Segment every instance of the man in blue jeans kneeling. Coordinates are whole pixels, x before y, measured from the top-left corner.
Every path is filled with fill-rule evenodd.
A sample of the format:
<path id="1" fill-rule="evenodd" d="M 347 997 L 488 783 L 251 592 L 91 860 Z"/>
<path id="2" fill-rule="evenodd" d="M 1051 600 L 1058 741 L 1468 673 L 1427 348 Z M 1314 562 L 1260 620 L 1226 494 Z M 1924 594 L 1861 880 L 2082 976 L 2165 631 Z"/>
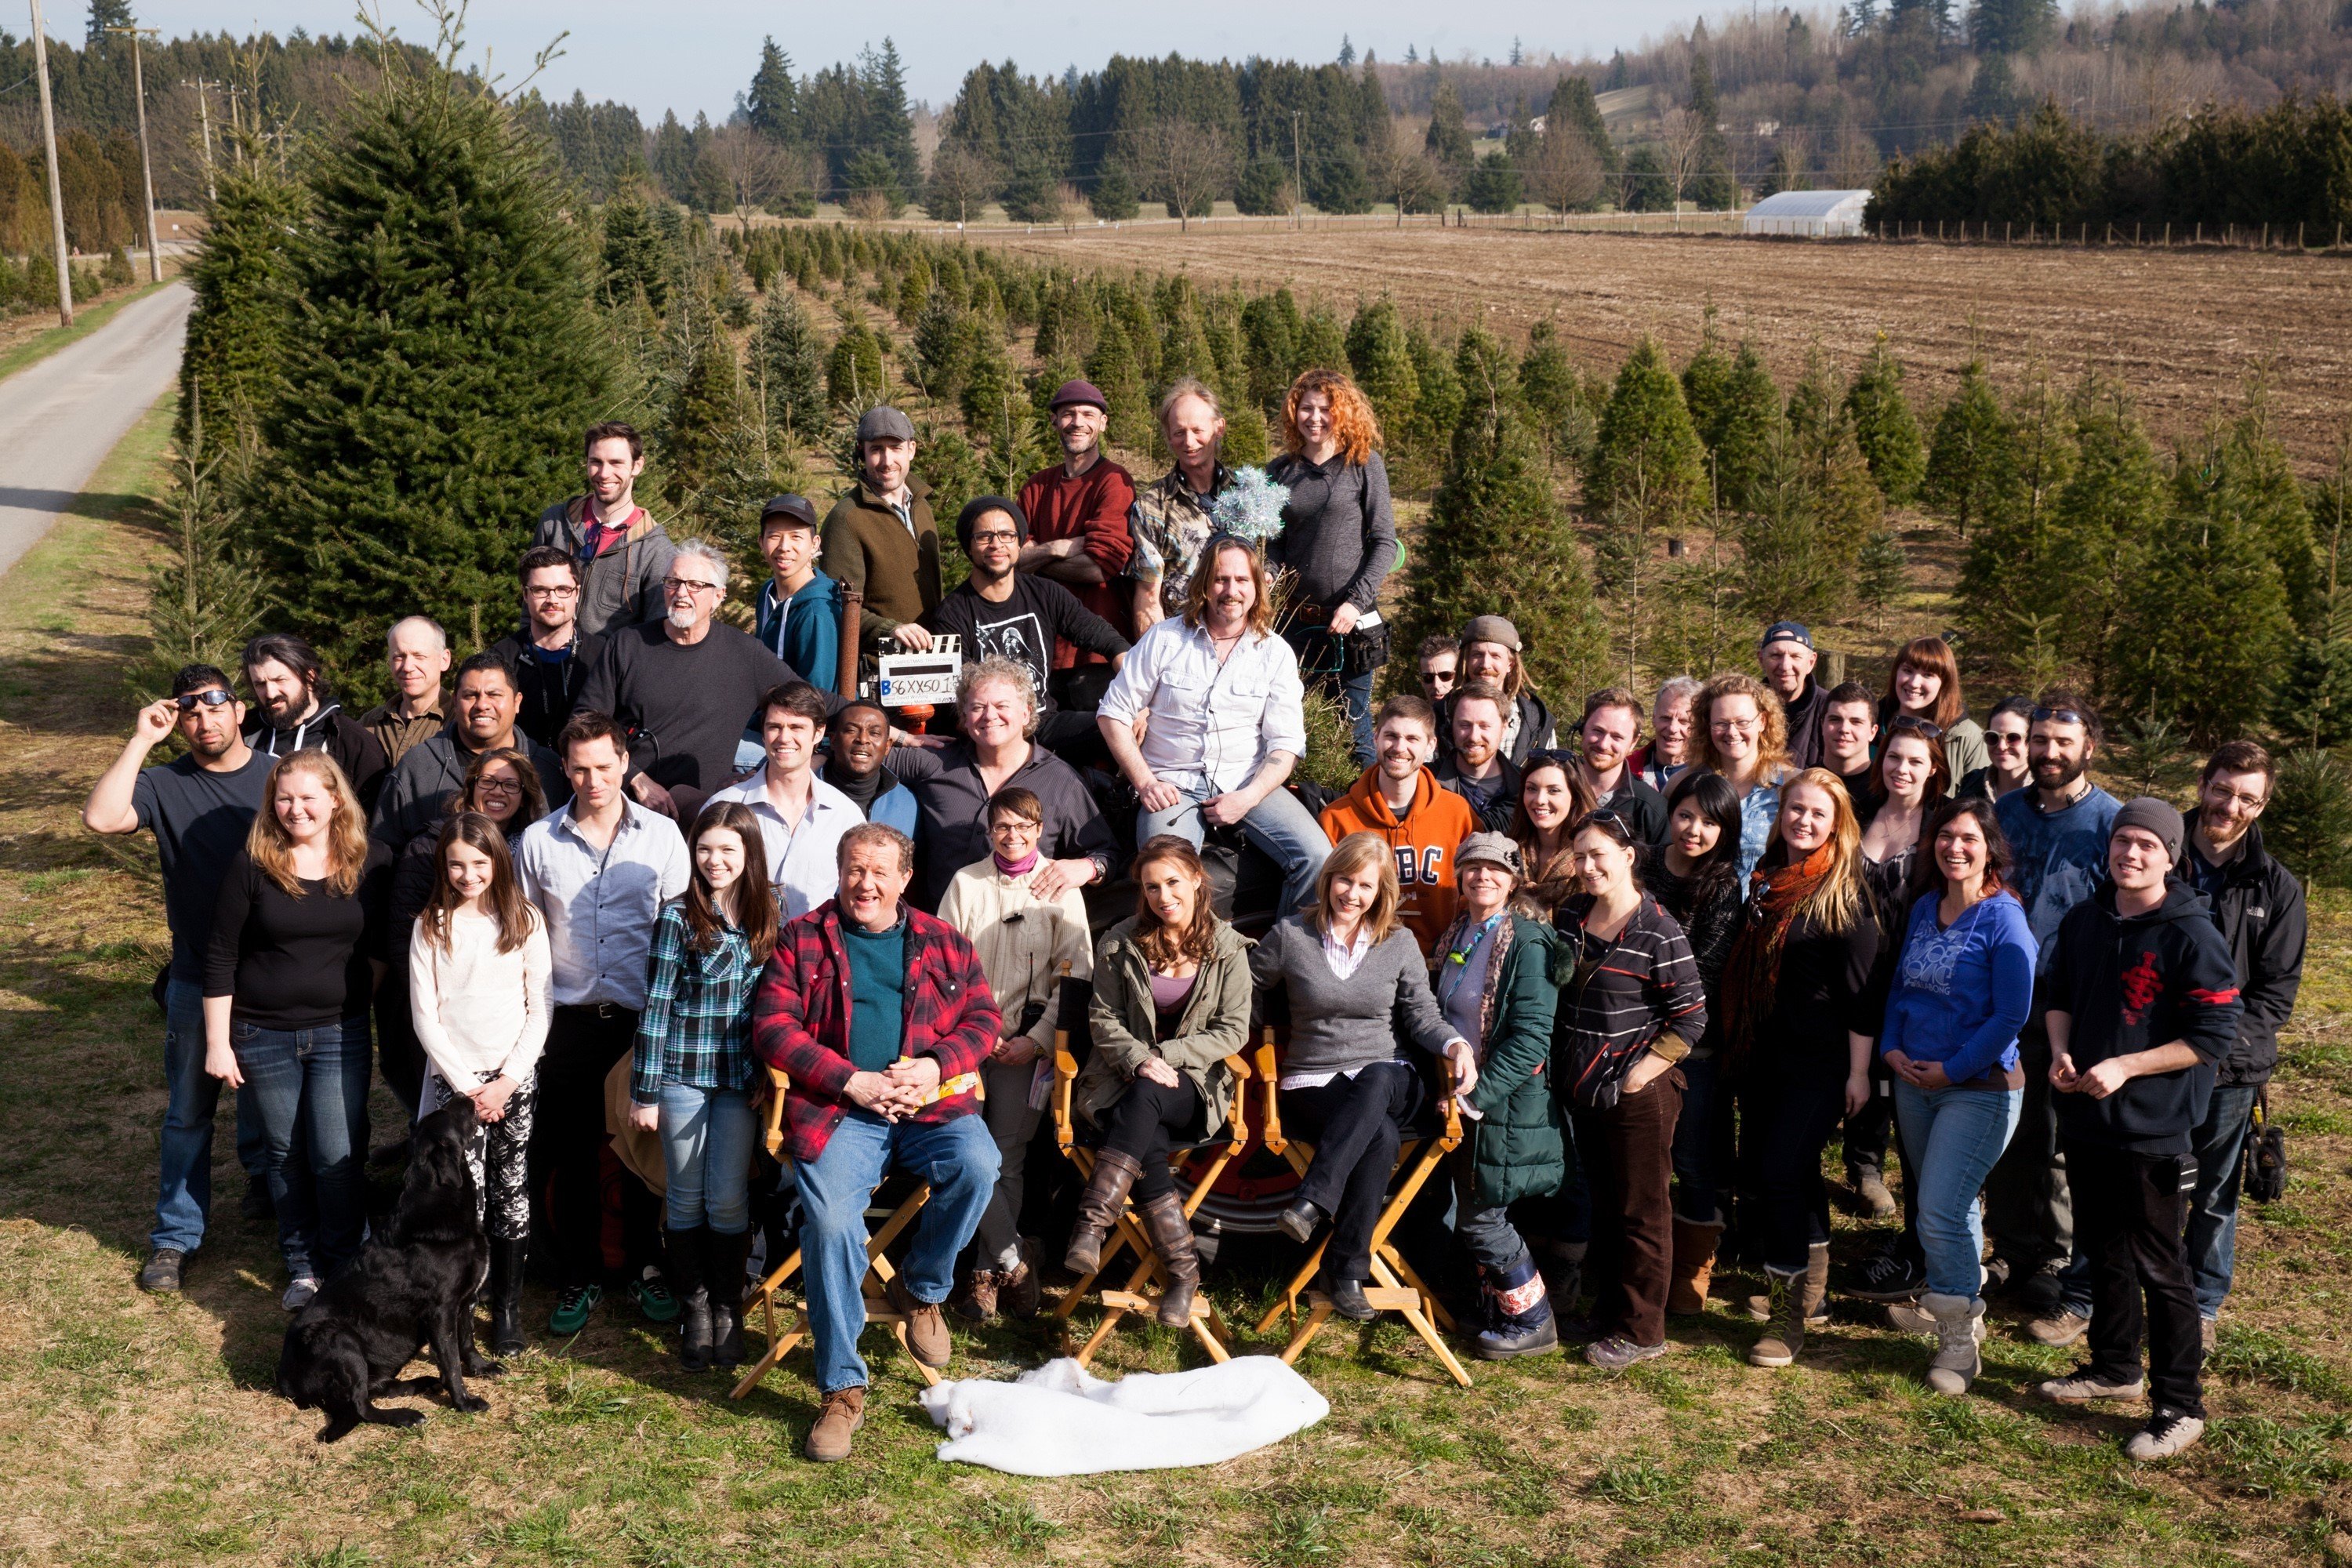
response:
<path id="1" fill-rule="evenodd" d="M 945 1366 L 950 1345 L 941 1306 L 952 1289 L 954 1260 L 973 1234 L 999 1176 L 999 1152 L 978 1111 L 979 1069 L 1000 1036 L 1000 1016 L 971 944 L 952 927 L 903 902 L 913 868 L 912 841 L 894 828 L 870 822 L 851 828 L 838 843 L 839 894 L 785 926 L 754 1002 L 753 1048 L 790 1078 L 782 1131 L 801 1194 L 803 1271 L 823 1405 L 803 1448 L 813 1461 L 845 1459 L 862 1416 L 868 1372 L 856 1347 L 866 1321 L 862 1283 L 867 1267 L 865 1212 L 874 1191 L 895 1163 L 927 1182 L 931 1191 L 900 1273 L 888 1285 L 889 1304 L 906 1317 L 909 1349 L 928 1367 Z"/>

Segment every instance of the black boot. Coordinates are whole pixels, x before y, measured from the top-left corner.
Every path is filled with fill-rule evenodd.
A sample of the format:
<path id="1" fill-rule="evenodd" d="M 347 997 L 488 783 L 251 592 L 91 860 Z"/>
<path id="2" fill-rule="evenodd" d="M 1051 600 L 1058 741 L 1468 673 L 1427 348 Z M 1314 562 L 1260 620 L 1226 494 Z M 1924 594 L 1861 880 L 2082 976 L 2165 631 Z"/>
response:
<path id="1" fill-rule="evenodd" d="M 1200 1260 L 1190 1220 L 1172 1190 L 1142 1201 L 1138 1206 L 1145 1235 L 1168 1272 L 1170 1284 L 1158 1307 L 1157 1319 L 1162 1325 L 1179 1328 L 1189 1326 L 1200 1279 Z"/>
<path id="2" fill-rule="evenodd" d="M 490 1322 L 487 1347 L 493 1357 L 520 1354 L 527 1348 L 520 1321 L 520 1302 L 529 1238 L 493 1238 L 489 1240 L 490 1260 L 488 1293 Z"/>
<path id="3" fill-rule="evenodd" d="M 1134 1158 L 1113 1149 L 1098 1152 L 1095 1169 L 1080 1199 L 1076 1224 L 1066 1254 L 1065 1268 L 1084 1279 L 1099 1271 L 1104 1243 L 1123 1213 L 1129 1193 L 1142 1167 Z"/>
<path id="4" fill-rule="evenodd" d="M 711 1300 L 706 1279 L 710 1235 L 705 1227 L 697 1226 L 684 1230 L 670 1229 L 667 1233 L 668 1279 L 680 1298 L 682 1339 L 679 1364 L 687 1372 L 701 1372 L 711 1366 L 713 1330 Z"/>
<path id="5" fill-rule="evenodd" d="M 748 1256 L 753 1234 L 748 1230 L 732 1235 L 706 1232 L 709 1243 L 707 1285 L 712 1336 L 712 1359 L 719 1368 L 731 1371 L 744 1360 L 741 1312 Z"/>

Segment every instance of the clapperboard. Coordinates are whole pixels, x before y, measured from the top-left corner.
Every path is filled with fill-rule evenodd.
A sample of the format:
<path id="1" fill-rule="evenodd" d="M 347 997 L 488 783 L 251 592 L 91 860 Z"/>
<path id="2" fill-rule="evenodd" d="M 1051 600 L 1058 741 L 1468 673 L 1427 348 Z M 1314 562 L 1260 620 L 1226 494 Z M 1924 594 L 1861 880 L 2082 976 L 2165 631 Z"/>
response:
<path id="1" fill-rule="evenodd" d="M 961 669 L 961 639 L 953 636 L 936 636 L 929 650 L 882 655 L 878 660 L 879 701 L 887 709 L 920 704 L 941 705 L 953 703 Z"/>

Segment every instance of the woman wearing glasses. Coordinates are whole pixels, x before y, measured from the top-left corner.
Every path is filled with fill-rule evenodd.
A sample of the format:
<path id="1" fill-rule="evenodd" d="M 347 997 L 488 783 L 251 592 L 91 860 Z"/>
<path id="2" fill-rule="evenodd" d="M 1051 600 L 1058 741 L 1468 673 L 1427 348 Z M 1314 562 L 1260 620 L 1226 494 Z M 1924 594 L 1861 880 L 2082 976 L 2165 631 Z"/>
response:
<path id="1" fill-rule="evenodd" d="M 1940 733 L 1948 763 L 1948 778 L 1959 779 L 1989 762 L 1984 731 L 1968 714 L 1956 658 L 1949 646 L 1939 637 L 1923 637 L 1908 642 L 1897 652 L 1878 714 L 1883 746 L 1897 717 L 1907 716 L 1930 723 Z"/>
<path id="2" fill-rule="evenodd" d="M 1996 802 L 2032 781 L 2028 760 L 2028 740 L 2034 700 L 2022 695 L 2004 699 L 1988 718 L 1984 740 L 1990 760 L 1985 765 L 1960 774 L 1955 796 Z"/>
<path id="3" fill-rule="evenodd" d="M 1789 775 L 1787 716 L 1779 697 L 1762 680 L 1740 672 L 1715 676 L 1703 689 L 1696 704 L 1704 724 L 1694 742 L 1694 768 L 1717 774 L 1731 786 L 1739 802 L 1741 828 L 1736 870 L 1742 887 L 1763 853 L 1780 807 L 1780 787 Z"/>

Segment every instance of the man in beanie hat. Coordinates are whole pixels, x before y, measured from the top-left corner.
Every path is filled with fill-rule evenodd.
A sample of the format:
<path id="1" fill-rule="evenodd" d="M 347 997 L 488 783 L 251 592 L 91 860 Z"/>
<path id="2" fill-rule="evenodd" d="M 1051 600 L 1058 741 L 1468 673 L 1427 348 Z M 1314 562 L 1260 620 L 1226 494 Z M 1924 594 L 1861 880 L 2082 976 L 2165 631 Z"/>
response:
<path id="1" fill-rule="evenodd" d="M 2233 962 L 2200 895 L 2170 876 L 2181 857 L 2184 825 L 2176 808 L 2150 796 L 2126 802 L 2115 815 L 2106 847 L 2110 882 L 2068 913 L 2059 928 L 2043 989 L 2060 1134 L 2073 1201 L 2076 1256 L 2086 1263 L 2093 1300 L 2086 1365 L 2040 1385 L 2042 1396 L 2063 1404 L 2148 1396 L 2151 1417 L 2125 1450 L 2137 1462 L 2170 1458 L 2197 1442 L 2204 1427 L 2200 1320 L 2184 1235 L 2187 1198 L 2194 1181 L 2192 1135 L 2210 1098 L 2216 1065 L 2232 1048 L 2242 1010 Z M 2146 1322 L 2149 1372 L 2141 1374 L 2140 1342 Z"/>
<path id="2" fill-rule="evenodd" d="M 956 521 L 959 542 L 971 566 L 968 579 L 949 594 L 923 623 L 934 633 L 959 637 L 967 664 L 993 655 L 1027 667 L 1038 697 L 1038 742 L 1071 761 L 1107 762 L 1092 710 L 1060 711 L 1048 688 L 1055 647 L 1066 644 L 1107 658 L 1115 669 L 1131 645 L 1059 582 L 1018 568 L 1029 527 L 1019 503 L 1003 497 L 982 496 L 966 503 Z"/>
<path id="3" fill-rule="evenodd" d="M 1549 710 L 1532 689 L 1522 662 L 1523 642 L 1514 624 L 1502 615 L 1488 615 L 1474 617 L 1464 626 L 1459 641 L 1459 683 L 1486 685 L 1499 694 L 1503 726 L 1496 752 L 1515 769 L 1524 768 L 1531 753 L 1556 746 L 1556 725 Z M 1454 702 L 1451 698 L 1440 707 L 1441 739 L 1451 757 L 1451 735 L 1454 726 Z"/>
<path id="4" fill-rule="evenodd" d="M 1135 550 L 1128 519 L 1137 491 L 1129 473 L 1102 454 L 1101 442 L 1108 419 L 1105 395 L 1090 382 L 1073 379 L 1057 389 L 1051 402 L 1051 416 L 1064 453 L 1063 462 L 1034 474 L 1023 485 L 1018 500 L 1029 521 L 1029 539 L 1019 553 L 1022 571 L 1050 578 L 1071 590 L 1085 607 L 1125 636 L 1132 634 L 1131 595 L 1118 586 Z M 1102 656 L 1062 640 L 1055 651 L 1055 669 L 1108 663 Z"/>
<path id="5" fill-rule="evenodd" d="M 929 634 L 917 623 L 939 604 L 941 593 L 938 536 L 924 480 L 910 477 L 917 444 L 912 424 L 900 410 L 882 405 L 866 411 L 856 428 L 859 480 L 830 509 L 823 528 L 822 570 L 845 588 L 863 595 L 860 640 L 865 653 L 879 654 L 887 643 L 917 650 L 929 647 Z"/>

